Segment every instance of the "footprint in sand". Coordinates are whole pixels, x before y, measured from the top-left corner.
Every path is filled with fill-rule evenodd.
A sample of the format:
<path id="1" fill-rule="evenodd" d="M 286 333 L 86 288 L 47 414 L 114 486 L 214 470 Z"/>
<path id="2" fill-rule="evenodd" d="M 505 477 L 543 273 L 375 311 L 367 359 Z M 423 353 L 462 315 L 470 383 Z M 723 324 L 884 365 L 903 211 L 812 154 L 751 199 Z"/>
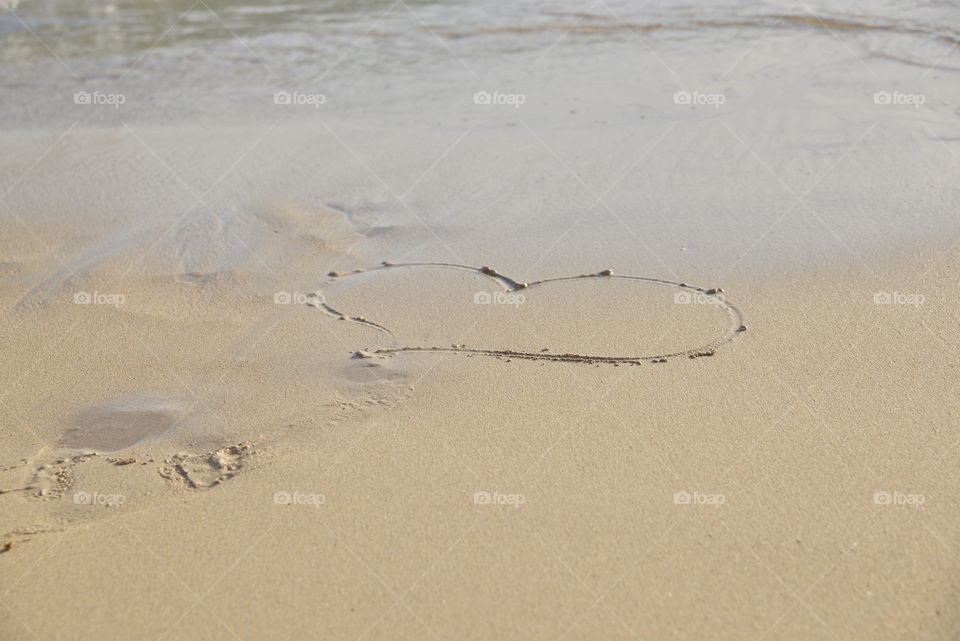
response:
<path id="1" fill-rule="evenodd" d="M 154 395 L 137 395 L 103 402 L 82 411 L 71 421 L 57 445 L 61 450 L 60 456 L 35 463 L 35 472 L 22 489 L 35 498 L 56 499 L 63 497 L 74 484 L 76 465 L 97 459 L 99 454 L 107 454 L 153 443 L 173 430 L 183 417 L 185 409 L 181 401 Z M 163 460 L 159 470 L 161 476 L 193 489 L 211 487 L 233 477 L 253 451 L 251 443 L 243 442 L 203 454 L 179 453 Z M 122 467 L 138 462 L 144 465 L 154 462 L 152 456 L 142 461 L 136 456 L 108 456 L 99 458 L 105 464 Z M 80 450 L 78 454 L 64 454 L 63 450 Z"/>
<path id="2" fill-rule="evenodd" d="M 36 464 L 35 472 L 23 487 L 19 489 L 27 493 L 32 498 L 43 500 L 50 500 L 59 499 L 70 490 L 74 483 L 76 466 L 88 461 L 97 455 L 90 453 L 56 458 L 45 463 Z"/>
<path id="3" fill-rule="evenodd" d="M 662 363 L 675 358 L 691 359 L 710 356 L 745 330 L 742 312 L 724 296 L 722 289 L 702 287 L 660 279 L 616 274 L 611 270 L 523 283 L 488 267 L 478 268 L 446 263 L 384 263 L 377 267 L 343 273 L 333 272 L 306 304 L 338 320 L 357 324 L 380 333 L 389 344 L 354 351 L 353 358 L 359 362 L 403 352 L 456 352 L 471 356 L 490 356 L 505 360 L 515 359 L 565 362 L 623 364 Z"/>
<path id="4" fill-rule="evenodd" d="M 251 443 L 247 441 L 204 454 L 194 455 L 181 453 L 166 459 L 160 468 L 160 475 L 176 485 L 184 486 L 190 489 L 209 489 L 231 478 L 243 467 L 247 458 L 255 453 Z"/>
<path id="5" fill-rule="evenodd" d="M 251 443 L 243 442 L 203 454 L 180 453 L 166 458 L 155 468 L 153 456 L 139 449 L 115 455 L 108 454 L 152 442 L 173 429 L 182 413 L 180 402 L 155 396 L 138 396 L 118 399 L 99 404 L 81 412 L 72 420 L 52 450 L 46 447 L 35 456 L 0 471 L 24 474 L 19 481 L 0 489 L 4 501 L 23 499 L 43 502 L 48 523 L 41 525 L 22 525 L 0 535 L 0 554 L 47 532 L 59 532 L 77 525 L 114 516 L 115 511 L 103 508 L 125 505 L 130 491 L 136 496 L 148 485 L 143 473 L 158 474 L 175 486 L 195 490 L 211 488 L 235 476 L 256 451 Z"/>

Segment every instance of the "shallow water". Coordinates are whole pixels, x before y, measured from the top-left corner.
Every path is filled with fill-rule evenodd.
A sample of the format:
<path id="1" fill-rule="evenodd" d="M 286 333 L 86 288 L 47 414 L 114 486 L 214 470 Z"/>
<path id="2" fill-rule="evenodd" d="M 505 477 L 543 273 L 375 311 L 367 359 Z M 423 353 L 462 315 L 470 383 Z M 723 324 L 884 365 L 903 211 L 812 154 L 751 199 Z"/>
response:
<path id="1" fill-rule="evenodd" d="M 254 0 L 165 1 L 71 2 L 64 0 L 24 0 L 3 15 L 0 30 L 4 35 L 3 60 L 20 61 L 56 55 L 66 60 L 84 58 L 103 59 L 134 56 L 150 48 L 205 53 L 222 43 L 243 47 L 238 38 L 251 46 L 266 45 L 274 55 L 294 55 L 299 38 L 310 38 L 311 49 L 320 56 L 338 50 L 338 37 L 366 37 L 407 36 L 405 46 L 415 51 L 417 42 L 408 32 L 419 27 L 462 36 L 502 33 L 520 35 L 556 30 L 616 30 L 617 26 L 646 30 L 704 31 L 727 24 L 741 24 L 766 29 L 810 20 L 811 26 L 847 30 L 884 28 L 956 35 L 957 3 L 941 0 L 910 3 L 865 0 L 795 3 L 786 0 L 664 3 L 655 0 L 582 3 L 569 0 L 547 3 L 524 0 L 512 3 L 449 1 L 334 0 L 280 4 Z M 515 47 L 537 46 L 518 37 Z M 812 24 L 816 14 L 825 24 Z M 432 52 L 432 47 L 423 47 L 423 54 Z"/>
<path id="2" fill-rule="evenodd" d="M 960 10 L 955 3 L 941 0 L 909 4 L 866 1 L 792 3 L 786 0 L 664 3 L 651 0 L 596 2 L 514 2 L 332 1 L 279 4 L 258 1 L 70 2 L 63 0 L 4 0 L 17 6 L 0 12 L 0 59 L 4 89 L 0 111 L 8 119 L 50 122 L 64 117 L 63 103 L 78 91 L 123 94 L 127 117 L 173 118 L 226 113 L 241 120 L 260 111 L 266 96 L 283 89 L 337 96 L 343 106 L 357 101 L 361 92 L 367 104 L 396 100 L 391 93 L 398 84 L 425 85 L 462 76 L 478 81 L 524 79 L 534 66 L 543 69 L 559 67 L 586 54 L 630 43 L 664 58 L 673 69 L 721 47 L 750 51 L 758 39 L 785 36 L 837 38 L 855 56 L 886 57 L 917 65 L 960 69 L 958 48 Z"/>

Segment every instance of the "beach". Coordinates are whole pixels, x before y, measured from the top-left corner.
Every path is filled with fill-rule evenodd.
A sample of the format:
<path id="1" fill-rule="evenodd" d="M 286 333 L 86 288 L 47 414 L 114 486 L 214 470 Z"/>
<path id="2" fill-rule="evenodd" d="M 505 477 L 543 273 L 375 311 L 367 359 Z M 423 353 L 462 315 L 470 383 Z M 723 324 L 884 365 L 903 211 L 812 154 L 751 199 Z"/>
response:
<path id="1" fill-rule="evenodd" d="M 959 403 L 957 394 L 960 230 L 955 179 L 960 153 L 957 10 L 946 3 L 745 3 L 664 7 L 656 3 L 474 3 L 334 2 L 322 5 L 127 3 L 110 8 L 24 0 L 0 8 L 1 117 L 0 233 L 0 443 L 0 637 L 7 639 L 733 639 L 953 639 L 957 628 Z"/>

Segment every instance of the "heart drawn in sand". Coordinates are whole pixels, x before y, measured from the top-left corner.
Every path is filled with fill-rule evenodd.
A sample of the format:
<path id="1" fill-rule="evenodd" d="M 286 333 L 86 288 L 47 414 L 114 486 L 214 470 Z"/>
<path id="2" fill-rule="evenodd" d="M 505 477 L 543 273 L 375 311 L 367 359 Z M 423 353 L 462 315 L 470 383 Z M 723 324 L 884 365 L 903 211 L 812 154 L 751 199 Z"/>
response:
<path id="1" fill-rule="evenodd" d="M 674 357 L 695 358 L 710 356 L 745 330 L 742 313 L 716 288 L 705 288 L 661 279 L 613 274 L 613 270 L 521 283 L 488 267 L 479 268 L 449 263 L 383 263 L 375 268 L 329 273 L 321 289 L 307 297 L 306 304 L 336 319 L 365 326 L 387 337 L 389 344 L 354 353 L 357 358 L 412 352 L 452 352 L 501 358 L 565 362 L 626 364 L 661 363 Z M 467 338 L 482 344 L 466 346 Z"/>

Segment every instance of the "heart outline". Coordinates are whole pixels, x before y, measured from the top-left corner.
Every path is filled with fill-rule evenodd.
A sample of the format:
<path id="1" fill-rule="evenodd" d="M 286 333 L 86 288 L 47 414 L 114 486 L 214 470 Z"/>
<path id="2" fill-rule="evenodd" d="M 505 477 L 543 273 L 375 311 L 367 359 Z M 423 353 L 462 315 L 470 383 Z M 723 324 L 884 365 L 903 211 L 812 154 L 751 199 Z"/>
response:
<path id="1" fill-rule="evenodd" d="M 456 346 L 447 347 L 397 346 L 372 350 L 373 355 L 390 355 L 413 352 L 455 352 L 487 356 L 561 362 L 628 364 L 638 365 L 643 362 L 664 363 L 667 359 L 686 356 L 690 359 L 713 356 L 719 347 L 730 342 L 746 329 L 742 311 L 720 294 L 724 291 L 718 288 L 704 288 L 668 280 L 641 276 L 616 275 L 609 269 L 596 273 L 543 279 L 527 283 L 519 282 L 486 266 L 479 268 L 454 263 L 430 262 L 395 263 L 384 261 L 378 266 L 346 272 L 329 272 L 325 286 L 338 280 L 353 275 L 396 268 L 441 267 L 464 270 L 477 275 L 486 276 L 501 286 L 505 292 L 517 292 L 556 282 L 595 278 L 607 278 L 639 281 L 677 288 L 711 297 L 716 305 L 725 310 L 733 322 L 731 328 L 721 337 L 700 346 L 671 353 L 639 356 L 594 356 L 568 353 L 560 354 L 472 348 Z M 350 316 L 337 310 L 327 303 L 321 289 L 306 304 L 319 309 L 329 316 L 367 326 L 386 333 L 396 341 L 396 336 L 385 326 L 366 319 L 361 316 Z M 355 352 L 356 356 L 366 352 Z"/>

